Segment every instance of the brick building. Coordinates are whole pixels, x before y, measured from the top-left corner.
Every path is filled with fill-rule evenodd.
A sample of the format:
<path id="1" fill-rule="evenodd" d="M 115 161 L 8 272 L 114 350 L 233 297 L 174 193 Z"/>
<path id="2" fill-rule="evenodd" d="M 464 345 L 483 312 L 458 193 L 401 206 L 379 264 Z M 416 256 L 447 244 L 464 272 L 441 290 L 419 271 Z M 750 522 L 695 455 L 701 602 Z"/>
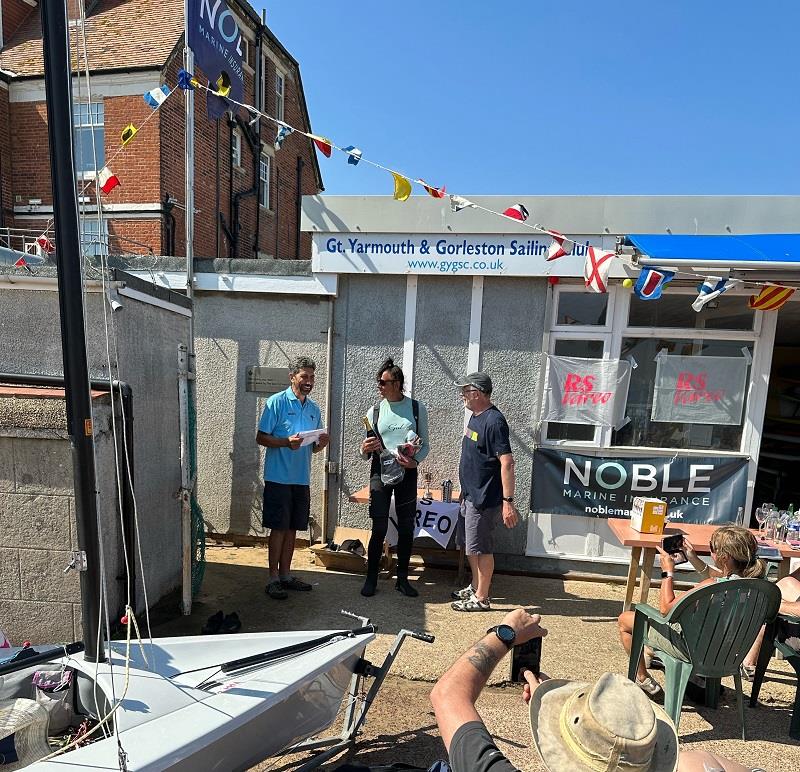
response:
<path id="1" fill-rule="evenodd" d="M 70 42 L 74 70 L 79 69 L 82 77 L 73 77 L 75 150 L 85 253 L 97 254 L 103 241 L 111 254 L 184 255 L 184 98 L 176 84 L 183 53 L 183 0 L 86 0 L 85 23 L 81 23 L 78 3 L 69 0 Z M 196 257 L 309 259 L 310 235 L 299 233 L 300 196 L 322 190 L 321 172 L 310 140 L 295 133 L 286 138 L 279 152 L 274 149 L 275 123 L 265 120 L 252 123 L 244 110 L 213 120 L 207 116 L 205 92 L 195 92 L 195 253 Z M 17 249 L 47 228 L 52 216 L 42 43 L 39 4 L 33 0 L 0 0 L 0 233 L 5 244 Z M 246 1 L 228 0 L 242 33 L 246 101 L 302 130 L 311 131 L 298 63 L 274 36 Z M 102 199 L 104 217 L 97 218 L 94 176 L 107 163 L 122 183 Z M 164 83 L 175 91 L 153 115 L 142 95 Z M 121 133 L 130 122 L 140 129 L 122 151 Z M 85 79 L 87 64 L 92 78 Z"/>

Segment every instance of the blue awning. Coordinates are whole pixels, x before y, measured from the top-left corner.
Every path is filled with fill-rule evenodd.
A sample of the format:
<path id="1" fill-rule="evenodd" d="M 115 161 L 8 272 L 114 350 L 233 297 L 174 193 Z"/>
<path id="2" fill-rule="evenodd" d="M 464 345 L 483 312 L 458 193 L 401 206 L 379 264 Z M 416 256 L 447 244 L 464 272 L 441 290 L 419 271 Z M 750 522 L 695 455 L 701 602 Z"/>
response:
<path id="1" fill-rule="evenodd" d="M 705 235 L 634 234 L 626 237 L 641 255 L 638 262 L 643 265 L 682 266 L 729 268 L 733 269 L 744 268 L 754 269 L 779 268 L 786 270 L 800 270 L 800 234 Z"/>

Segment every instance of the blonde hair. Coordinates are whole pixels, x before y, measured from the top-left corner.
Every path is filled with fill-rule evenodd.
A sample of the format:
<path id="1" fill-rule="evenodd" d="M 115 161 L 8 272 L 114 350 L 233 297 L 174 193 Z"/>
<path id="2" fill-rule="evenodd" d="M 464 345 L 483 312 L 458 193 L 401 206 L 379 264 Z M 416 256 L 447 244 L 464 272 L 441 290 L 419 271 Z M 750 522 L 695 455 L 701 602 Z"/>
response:
<path id="1" fill-rule="evenodd" d="M 717 558 L 726 558 L 733 564 L 735 573 L 744 578 L 762 578 L 766 573 L 767 567 L 765 562 L 757 557 L 758 544 L 753 534 L 748 530 L 742 527 L 733 525 L 719 527 L 711 536 L 710 545 L 711 549 Z"/>

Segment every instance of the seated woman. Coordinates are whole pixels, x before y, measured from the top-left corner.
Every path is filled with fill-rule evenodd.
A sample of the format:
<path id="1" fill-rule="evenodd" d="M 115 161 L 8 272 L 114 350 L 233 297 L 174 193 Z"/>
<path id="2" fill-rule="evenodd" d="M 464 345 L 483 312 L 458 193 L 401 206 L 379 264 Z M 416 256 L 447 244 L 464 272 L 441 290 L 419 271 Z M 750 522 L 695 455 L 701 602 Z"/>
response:
<path id="1" fill-rule="evenodd" d="M 710 545 L 714 565 L 708 565 L 698 557 L 690 542 L 684 537 L 684 550 L 693 567 L 702 575 L 707 572 L 709 576 L 688 592 L 711 583 L 740 578 L 760 578 L 766 574 L 766 564 L 756 556 L 758 544 L 752 533 L 745 528 L 730 525 L 721 527 L 712 534 Z M 662 570 L 667 576 L 661 581 L 659 601 L 660 611 L 665 616 L 678 601 L 673 586 L 674 560 L 669 554 L 658 548 Z M 661 693 L 661 687 L 648 673 L 645 662 L 648 652 L 646 648 L 638 664 L 636 683 L 652 698 Z M 620 641 L 630 655 L 634 620 L 634 610 L 621 613 L 618 619 Z"/>
<path id="2" fill-rule="evenodd" d="M 781 614 L 800 617 L 800 568 L 791 574 L 778 581 L 776 584 L 781 593 L 782 599 L 779 610 Z M 743 678 L 752 682 L 755 672 L 755 668 L 764 635 L 764 627 L 760 632 L 742 664 L 741 670 Z M 783 627 L 781 638 L 790 648 L 800 651 L 800 626 L 795 623 L 782 623 Z"/>

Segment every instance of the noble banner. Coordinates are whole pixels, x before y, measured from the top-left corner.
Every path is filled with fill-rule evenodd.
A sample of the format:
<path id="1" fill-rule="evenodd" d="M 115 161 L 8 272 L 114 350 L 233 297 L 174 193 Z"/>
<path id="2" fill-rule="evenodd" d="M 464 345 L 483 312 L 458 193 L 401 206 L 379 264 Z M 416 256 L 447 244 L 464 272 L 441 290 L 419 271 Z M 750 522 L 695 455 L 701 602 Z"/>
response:
<path id="1" fill-rule="evenodd" d="M 685 423 L 741 425 L 746 392 L 749 358 L 740 357 L 687 356 L 659 354 L 656 358 L 657 365 L 651 417 L 653 421 Z"/>
<path id="2" fill-rule="evenodd" d="M 418 500 L 415 525 L 414 538 L 417 546 L 439 547 L 443 549 L 455 549 L 455 535 L 460 507 L 459 502 L 442 502 L 423 498 Z M 389 525 L 386 538 L 387 543 L 391 546 L 396 546 L 398 538 L 396 514 L 394 508 L 394 500 L 392 499 L 389 516 Z"/>
<path id="3" fill-rule="evenodd" d="M 558 450 L 539 448 L 534 453 L 532 496 L 532 511 L 540 513 L 608 518 L 629 517 L 633 499 L 638 496 L 663 499 L 668 504 L 668 517 L 673 521 L 692 523 L 713 523 L 736 522 L 740 507 L 745 505 L 748 459 L 740 457 L 596 457 Z"/>
<path id="4" fill-rule="evenodd" d="M 236 17 L 223 0 L 188 0 L 188 44 L 194 54 L 196 67 L 200 68 L 215 88 L 222 77 L 222 84 L 230 86 L 229 98 L 240 102 L 243 101 L 244 87 L 244 72 L 242 64 L 242 37 Z"/>
<path id="5" fill-rule="evenodd" d="M 624 422 L 624 415 L 630 379 L 631 366 L 629 362 L 620 360 L 609 360 L 556 356 L 548 356 L 548 371 L 543 420 L 564 423 L 620 427 Z"/>

